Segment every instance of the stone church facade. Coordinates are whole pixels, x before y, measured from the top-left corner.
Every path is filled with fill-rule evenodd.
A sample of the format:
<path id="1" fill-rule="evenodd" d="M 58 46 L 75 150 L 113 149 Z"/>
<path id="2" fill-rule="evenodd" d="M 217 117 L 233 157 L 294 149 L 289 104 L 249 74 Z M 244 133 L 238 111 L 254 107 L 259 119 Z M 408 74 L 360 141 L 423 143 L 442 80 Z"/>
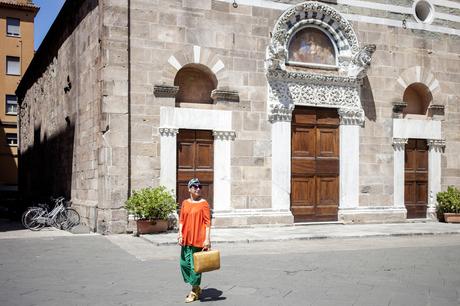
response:
<path id="1" fill-rule="evenodd" d="M 454 1 L 426 0 L 382 1 L 206 0 L 81 0 L 67 1 L 16 91 L 20 101 L 20 188 L 30 199 L 48 195 L 65 194 L 81 214 L 84 222 L 94 231 L 112 233 L 129 231 L 133 225 L 123 206 L 131 191 L 161 184 L 174 191 L 179 203 L 186 195 L 186 182 L 192 177 L 199 177 L 204 187 L 204 195 L 213 205 L 214 226 L 249 226 L 257 224 L 289 224 L 301 222 L 404 222 L 409 219 L 435 219 L 436 193 L 451 185 L 460 186 L 460 57 L 460 5 Z"/>

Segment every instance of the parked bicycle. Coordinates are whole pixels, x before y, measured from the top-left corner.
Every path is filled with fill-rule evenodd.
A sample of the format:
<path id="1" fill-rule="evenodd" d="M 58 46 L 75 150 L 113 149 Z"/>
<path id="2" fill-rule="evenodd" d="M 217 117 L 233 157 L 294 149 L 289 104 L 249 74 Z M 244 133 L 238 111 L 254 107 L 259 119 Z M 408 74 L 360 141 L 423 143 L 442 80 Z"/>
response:
<path id="1" fill-rule="evenodd" d="M 22 217 L 22 223 L 24 227 L 34 231 L 40 230 L 46 226 L 53 226 L 60 229 L 68 230 L 80 223 L 80 217 L 77 211 L 72 208 L 66 207 L 67 203 L 64 197 L 60 197 L 56 199 L 52 199 L 55 205 L 51 212 L 46 204 L 39 204 L 35 207 L 31 207 L 25 211 Z"/>

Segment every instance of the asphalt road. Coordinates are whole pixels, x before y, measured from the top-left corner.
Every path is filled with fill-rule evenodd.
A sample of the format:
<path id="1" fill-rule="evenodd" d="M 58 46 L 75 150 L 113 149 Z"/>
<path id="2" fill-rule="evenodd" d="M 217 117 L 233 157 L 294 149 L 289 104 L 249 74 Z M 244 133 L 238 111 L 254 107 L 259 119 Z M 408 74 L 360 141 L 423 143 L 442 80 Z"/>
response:
<path id="1" fill-rule="evenodd" d="M 221 270 L 203 275 L 203 299 L 191 305 L 372 305 L 434 305 L 460 305 L 460 235 L 441 236 L 310 240 L 263 243 L 213 245 L 222 252 L 222 265 Z M 158 247 L 141 239 L 126 235 L 109 236 L 91 235 L 64 235 L 49 233 L 40 237 L 31 232 L 18 235 L 0 235 L 0 306 L 27 305 L 182 305 L 189 288 L 182 282 L 178 264 L 179 248 L 174 246 Z"/>

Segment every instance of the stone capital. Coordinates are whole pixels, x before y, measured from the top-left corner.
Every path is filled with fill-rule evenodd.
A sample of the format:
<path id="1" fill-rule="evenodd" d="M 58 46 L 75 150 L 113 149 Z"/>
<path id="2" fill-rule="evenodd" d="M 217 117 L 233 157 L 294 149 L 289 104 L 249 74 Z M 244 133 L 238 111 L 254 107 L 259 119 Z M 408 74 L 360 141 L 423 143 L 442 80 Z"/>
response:
<path id="1" fill-rule="evenodd" d="M 178 134 L 179 130 L 178 128 L 164 127 L 160 127 L 159 130 L 160 135 L 163 137 L 168 137 L 172 136 L 174 137 Z"/>
<path id="2" fill-rule="evenodd" d="M 236 135 L 235 131 L 220 131 L 214 130 L 213 133 L 214 138 L 218 140 L 235 140 L 236 136 Z"/>
<path id="3" fill-rule="evenodd" d="M 292 112 L 294 109 L 294 105 L 290 104 L 286 106 L 281 104 L 273 104 L 271 105 L 270 106 L 270 110 L 268 115 L 268 119 L 271 123 L 276 122 L 282 121 L 286 121 L 290 122 L 292 119 Z"/>
<path id="4" fill-rule="evenodd" d="M 351 108 L 353 109 L 345 108 L 339 108 L 338 112 L 340 117 L 340 124 L 343 125 L 356 125 L 363 126 L 364 122 L 364 113 L 361 109 Z"/>
<path id="5" fill-rule="evenodd" d="M 217 89 L 213 89 L 211 93 L 211 97 L 214 101 L 219 102 L 219 101 L 226 102 L 239 102 L 239 96 L 238 91 L 231 90 Z"/>
<path id="6" fill-rule="evenodd" d="M 154 85 L 154 93 L 155 97 L 162 97 L 175 98 L 179 90 L 179 86 L 159 85 Z"/>
<path id="7" fill-rule="evenodd" d="M 408 139 L 406 138 L 393 138 L 393 146 L 394 150 L 399 151 L 404 150 L 405 148 L 406 143 L 407 145 Z"/>
<path id="8" fill-rule="evenodd" d="M 427 141 L 429 148 L 430 151 L 439 152 L 444 152 L 446 144 L 446 143 L 445 139 L 428 139 Z"/>

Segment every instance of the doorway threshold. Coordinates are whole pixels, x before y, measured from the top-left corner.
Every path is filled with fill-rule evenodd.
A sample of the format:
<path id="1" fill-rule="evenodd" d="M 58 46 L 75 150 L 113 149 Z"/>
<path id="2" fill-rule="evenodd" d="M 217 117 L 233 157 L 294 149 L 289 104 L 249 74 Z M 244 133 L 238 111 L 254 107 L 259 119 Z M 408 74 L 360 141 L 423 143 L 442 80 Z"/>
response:
<path id="1" fill-rule="evenodd" d="M 315 222 L 298 222 L 294 223 L 294 226 L 304 226 L 319 225 L 335 224 L 334 225 L 340 224 L 344 224 L 344 222 L 340 221 L 317 221 Z"/>

